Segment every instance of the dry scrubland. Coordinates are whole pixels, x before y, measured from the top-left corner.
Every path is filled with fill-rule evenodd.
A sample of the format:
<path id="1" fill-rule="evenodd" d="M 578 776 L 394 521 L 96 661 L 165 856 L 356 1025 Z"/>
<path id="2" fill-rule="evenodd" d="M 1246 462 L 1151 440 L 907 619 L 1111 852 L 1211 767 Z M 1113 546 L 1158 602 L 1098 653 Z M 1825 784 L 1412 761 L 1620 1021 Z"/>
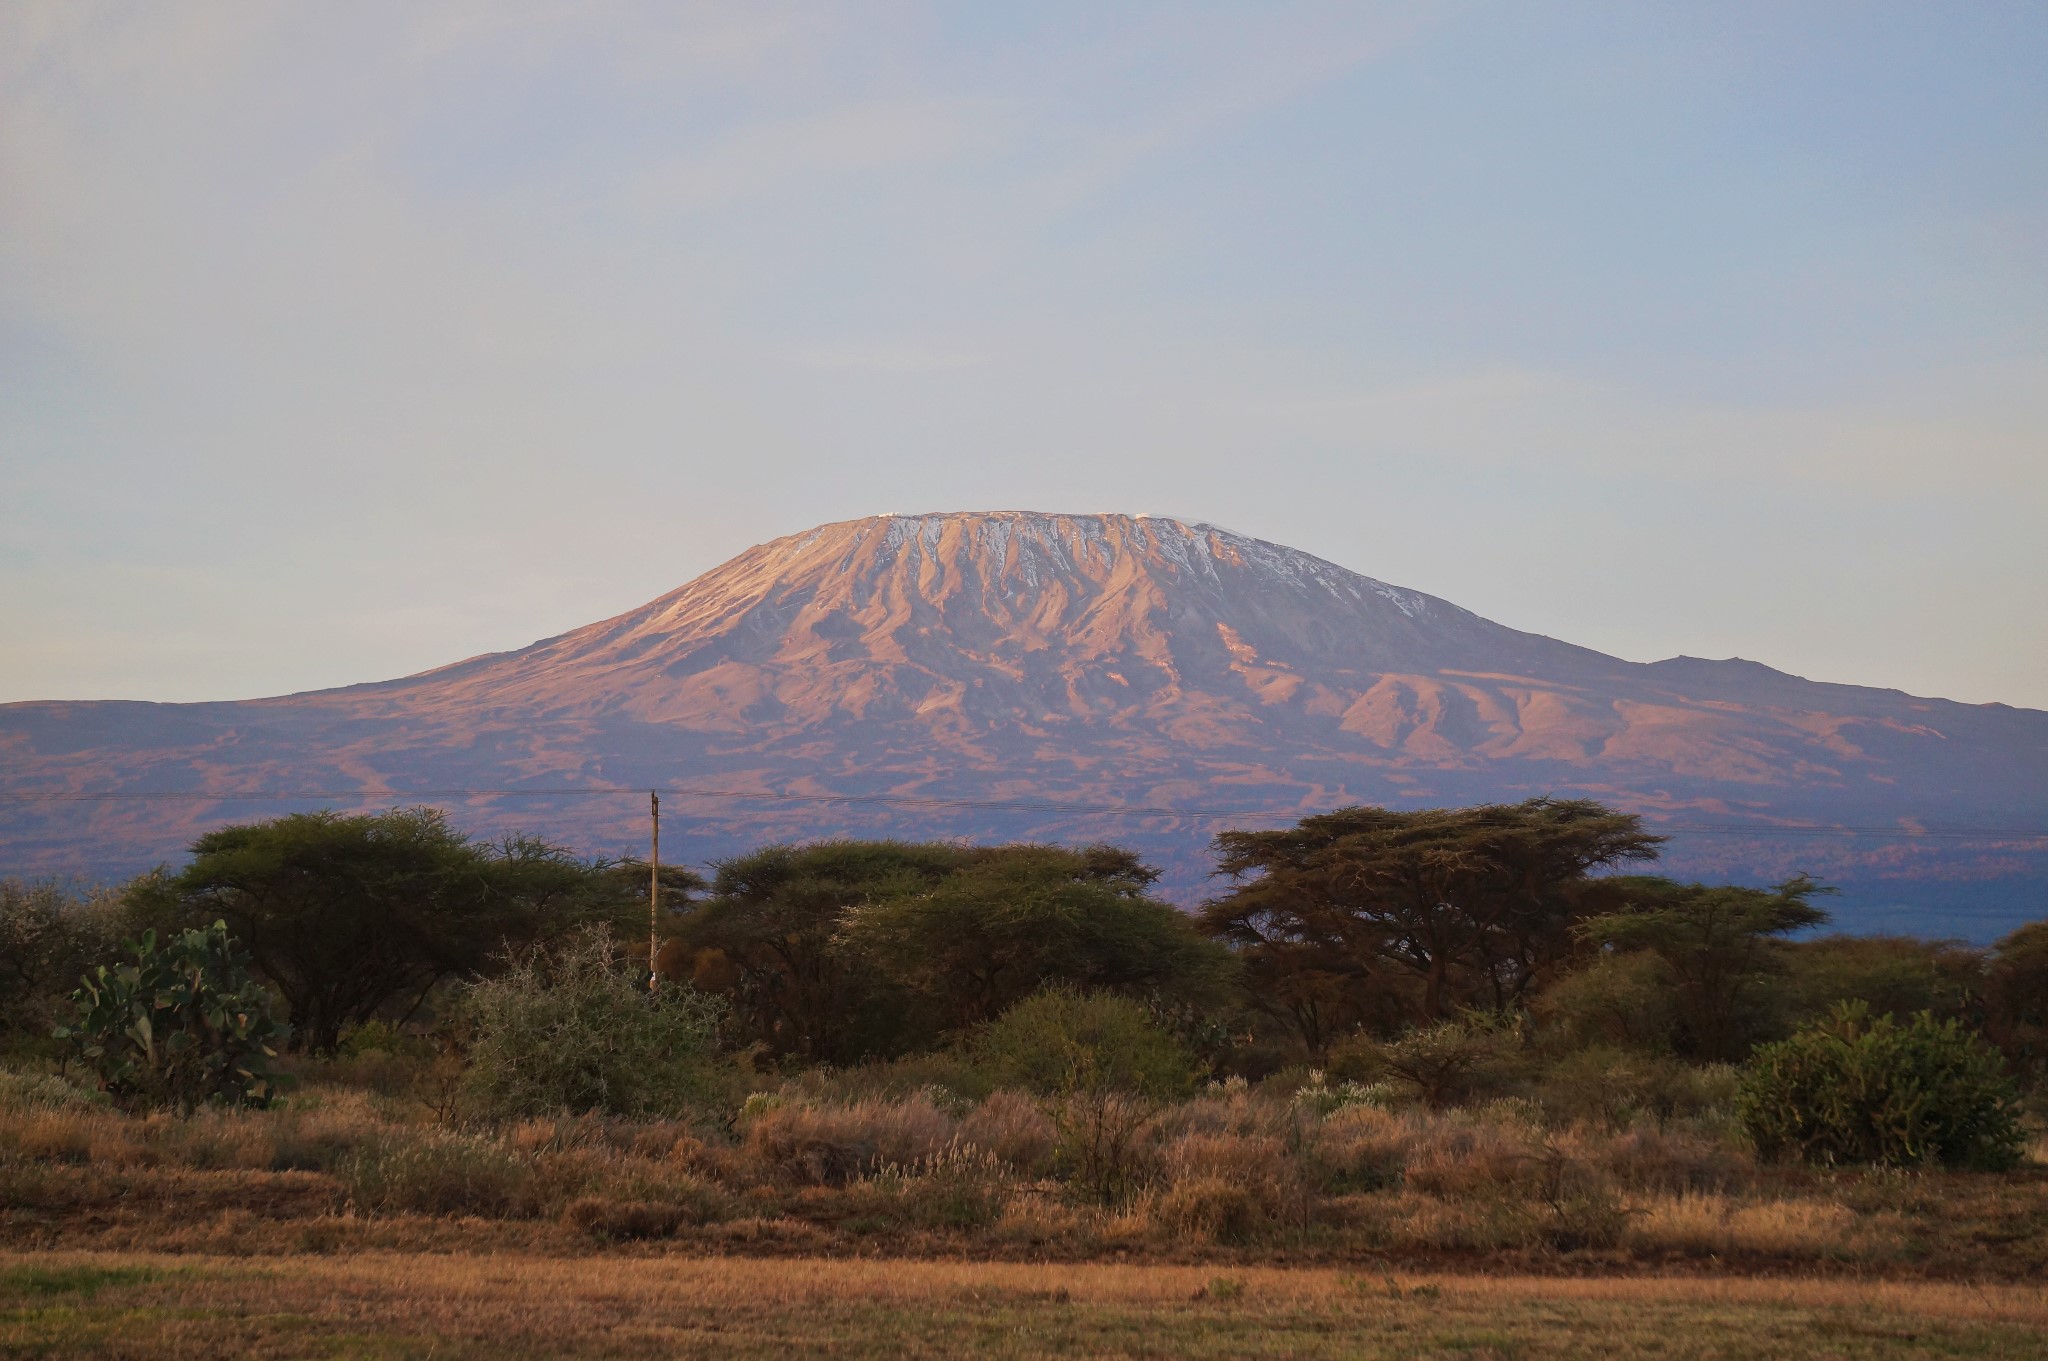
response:
<path id="1" fill-rule="evenodd" d="M 1334 1270 L 1126 1265 L 668 1258 L 635 1260 L 381 1254 L 276 1260 L 64 1253 L 0 1256 L 0 1347 L 6 1354 L 120 1358 L 183 1355 L 403 1357 L 784 1356 L 799 1350 L 845 1356 L 1413 1357 L 1518 1358 L 2037 1357 L 2048 1332 L 2048 1299 L 2039 1287 L 1829 1281 L 1392 1276 Z"/>
<path id="2" fill-rule="evenodd" d="M 1629 816 L 1541 802 L 1506 809 L 1329 815 L 1269 843 L 1222 837 L 1234 873 L 1273 863 L 1193 920 L 1144 896 L 1151 871 L 1118 848 L 956 848 L 877 842 L 767 848 L 688 885 L 653 993 L 605 922 L 647 911 L 645 868 L 585 863 L 524 841 L 485 855 L 430 817 L 300 818 L 226 832 L 176 884 L 154 875 L 101 902 L 0 884 L 0 1055 L 0 1318 L 0 1355 L 480 1355 L 669 1354 L 2040 1356 L 2048 1353 L 2048 1150 L 2041 1135 L 2048 922 L 1980 951 L 1894 938 L 1785 940 L 1824 921 L 1809 879 L 1760 889 L 1584 876 L 1584 865 L 1653 849 Z M 352 903 L 424 855 L 423 885 L 496 883 L 486 903 L 420 898 L 414 924 L 449 939 L 374 956 L 407 930 L 368 930 Z M 114 928 L 158 923 L 100 968 L 68 999 L 69 976 L 110 954 Z M 1535 916 L 1520 885 L 1544 865 L 1565 867 Z M 1395 887 L 1355 902 L 1358 858 Z M 1478 877 L 1453 896 L 1432 885 L 1444 864 Z M 521 945 L 501 934 L 537 914 L 554 925 Z M 1400 947 L 1423 934 L 1442 943 L 1425 966 Z"/>
<path id="3" fill-rule="evenodd" d="M 1071 1261 L 1355 1263 L 1563 1274 L 1683 1270 L 2024 1281 L 2048 1280 L 2048 1169 L 2033 1164 L 2011 1173 L 1840 1171 L 1757 1165 L 1732 1123 L 1715 1113 L 1619 1127 L 1552 1119 L 1526 1100 L 1444 1111 L 1347 1103 L 1325 1089 L 1227 1083 L 1184 1103 L 1146 1103 L 1122 1095 L 1052 1100 L 1002 1090 L 973 1102 L 932 1085 L 897 1094 L 867 1092 L 889 1075 L 871 1070 L 798 1079 L 749 1097 L 733 1125 L 586 1116 L 483 1124 L 453 1120 L 416 1092 L 311 1084 L 274 1109 L 135 1116 L 96 1105 L 51 1079 L 15 1079 L 0 1107 L 0 1233 L 9 1247 L 239 1254 L 384 1250 L 922 1256 Z"/>

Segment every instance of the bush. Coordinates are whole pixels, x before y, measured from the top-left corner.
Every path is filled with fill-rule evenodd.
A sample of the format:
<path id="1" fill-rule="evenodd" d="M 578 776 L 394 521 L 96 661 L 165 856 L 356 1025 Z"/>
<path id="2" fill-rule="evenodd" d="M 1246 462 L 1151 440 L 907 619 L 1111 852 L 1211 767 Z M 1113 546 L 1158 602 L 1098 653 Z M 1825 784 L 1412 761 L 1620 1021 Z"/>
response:
<path id="1" fill-rule="evenodd" d="M 954 1141 L 956 1123 L 924 1093 L 894 1101 L 872 1099 L 841 1105 L 795 1100 L 751 1102 L 745 1116 L 747 1149 L 761 1164 L 794 1181 L 822 1185 L 841 1185 L 887 1166 L 905 1168 L 928 1162 Z"/>
<path id="2" fill-rule="evenodd" d="M 1185 1094 L 1194 1085 L 1193 1061 L 1188 1052 L 1135 1001 L 1108 994 L 1088 994 L 1053 987 L 1022 1001 L 977 1033 L 971 1047 L 978 1062 L 997 1084 L 1018 1087 L 1047 1096 L 1097 1095 L 1119 1092 L 1160 1098 Z"/>
<path id="3" fill-rule="evenodd" d="M 1150 1101 L 1116 1090 L 1078 1091 L 1054 1102 L 1055 1126 L 1054 1165 L 1079 1192 L 1105 1205 L 1121 1202 L 1134 1192 L 1150 1168 L 1149 1129 L 1154 1108 Z"/>
<path id="4" fill-rule="evenodd" d="M 983 1151 L 1016 1172 L 1032 1177 L 1050 1170 L 1057 1132 L 1055 1124 L 1036 1101 L 1020 1093 L 1001 1090 L 990 1095 L 961 1121 L 958 1134 L 963 1145 Z"/>
<path id="5" fill-rule="evenodd" d="M 1382 1042 L 1359 1036 L 1333 1051 L 1331 1068 L 1336 1075 L 1371 1082 L 1385 1082 L 1436 1109 L 1506 1094 L 1525 1068 L 1521 1037 L 1512 1020 L 1483 1013 L 1469 1013 L 1464 1016 L 1407 1032 L 1397 1040 Z"/>
<path id="6" fill-rule="evenodd" d="M 67 892 L 58 883 L 0 879 L 0 1042 L 13 1049 L 48 1041 L 51 1031 L 68 1011 L 67 999 L 82 974 L 119 949 L 121 914 L 119 897 L 110 891 L 96 891 L 82 898 Z"/>
<path id="7" fill-rule="evenodd" d="M 276 1096 L 280 1081 L 271 1066 L 290 1029 L 270 1019 L 268 995 L 248 974 L 248 957 L 218 920 L 210 927 L 177 933 L 160 946 L 152 930 L 128 946 L 136 962 L 113 969 L 98 967 L 73 997 L 77 1020 L 57 1034 L 93 1072 L 109 1095 L 125 1108 L 172 1107 L 186 1111 L 203 1104 L 265 1106 Z"/>
<path id="8" fill-rule="evenodd" d="M 1411 1121 L 1367 1103 L 1343 1106 L 1323 1120 L 1317 1130 L 1315 1156 L 1328 1190 L 1340 1193 L 1380 1191 L 1400 1186 L 1411 1154 L 1421 1137 Z"/>
<path id="9" fill-rule="evenodd" d="M 1225 1244 L 1241 1244 L 1255 1237 L 1267 1223 L 1267 1214 L 1247 1187 L 1221 1177 L 1201 1176 L 1178 1181 L 1158 1196 L 1149 1213 L 1154 1223 L 1174 1236 Z"/>
<path id="10" fill-rule="evenodd" d="M 1297 1220 L 1305 1214 L 1306 1197 L 1298 1162 L 1287 1139 L 1277 1134 L 1186 1132 L 1160 1149 L 1159 1160 L 1168 1188 L 1154 1208 L 1169 1226 L 1178 1218 L 1181 1231 L 1214 1241 L 1241 1242 L 1274 1220 Z"/>
<path id="11" fill-rule="evenodd" d="M 1720 1064 L 1695 1066 L 1665 1054 L 1651 1054 L 1597 1046 L 1565 1054 L 1544 1070 L 1534 1094 L 1548 1115 L 1563 1122 L 1579 1121 L 1624 1127 L 1646 1117 L 1662 1124 L 1675 1119 L 1717 1114 L 1732 1109 L 1736 1083 L 1734 1068 Z"/>
<path id="12" fill-rule="evenodd" d="M 684 1228 L 713 1222 L 725 1213 L 724 1201 L 715 1190 L 691 1179 L 679 1181 L 658 1199 L 618 1199 L 595 1195 L 577 1196 L 563 1210 L 565 1220 L 595 1237 L 606 1240 L 640 1240 L 672 1237 Z"/>
<path id="13" fill-rule="evenodd" d="M 1901 1166 L 1928 1164 L 2001 1170 L 2018 1164 L 2024 1144 L 2016 1090 L 1996 1050 L 1952 1021 L 1938 1021 L 1924 1011 L 1903 1026 L 1890 1016 L 1872 1016 L 1866 1003 L 1840 1003 L 1827 1018 L 1784 1040 L 1758 1049 L 1744 1070 L 1737 1107 L 1763 1155 L 1797 1155 L 1818 1163 L 1868 1163 Z"/>
<path id="14" fill-rule="evenodd" d="M 559 945 L 534 949 L 516 958 L 500 976 L 466 987 L 459 1003 L 460 1015 L 475 1034 L 463 1083 L 465 1098 L 482 1114 L 498 1118 L 560 1113 L 602 1112 L 623 1115 L 670 1113 L 706 1099 L 711 1088 L 712 1042 L 722 1003 L 685 985 L 669 984 L 650 994 L 638 984 L 606 933 L 596 930 L 581 932 Z"/>
<path id="15" fill-rule="evenodd" d="M 1673 997 L 1676 980 L 1670 965 L 1652 951 L 1621 953 L 1602 953 L 1584 967 L 1561 977 L 1535 998 L 1532 1008 L 1543 1036 L 1570 1048 L 1601 1046 L 1662 1053 L 1670 1050 L 1679 1021 Z"/>

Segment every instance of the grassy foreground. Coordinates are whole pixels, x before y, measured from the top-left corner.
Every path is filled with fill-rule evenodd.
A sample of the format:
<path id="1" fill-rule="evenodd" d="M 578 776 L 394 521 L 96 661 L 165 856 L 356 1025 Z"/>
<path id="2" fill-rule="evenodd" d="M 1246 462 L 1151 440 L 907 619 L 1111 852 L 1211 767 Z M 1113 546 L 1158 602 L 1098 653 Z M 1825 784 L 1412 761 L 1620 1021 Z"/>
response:
<path id="1" fill-rule="evenodd" d="M 2038 1357 L 2048 1352 L 2048 1292 L 2038 1286 L 1774 1279 L 1361 1276 L 1333 1270 L 1154 1266 L 679 1257 L 641 1258 L 379 1254 L 245 1258 L 54 1252 L 0 1255 L 0 1355 L 86 1357 L 663 1357 L 874 1356 L 1114 1357 L 1691 1358 Z"/>

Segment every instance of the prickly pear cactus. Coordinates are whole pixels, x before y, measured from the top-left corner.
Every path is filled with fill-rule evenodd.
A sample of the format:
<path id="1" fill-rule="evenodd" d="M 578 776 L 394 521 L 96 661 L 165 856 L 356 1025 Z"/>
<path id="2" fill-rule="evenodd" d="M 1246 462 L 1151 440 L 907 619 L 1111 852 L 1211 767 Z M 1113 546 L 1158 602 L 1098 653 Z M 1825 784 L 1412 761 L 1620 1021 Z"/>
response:
<path id="1" fill-rule="evenodd" d="M 268 995 L 249 975 L 247 955 L 228 933 L 223 921 L 183 932 L 159 943 L 153 930 L 127 945 L 135 962 L 96 968 L 72 997 L 78 1019 L 55 1032 L 96 1075 L 116 1102 L 128 1108 L 170 1107 L 185 1111 L 208 1104 L 263 1106 L 276 1096 L 280 1080 L 270 1067 L 290 1028 L 270 1018 Z"/>

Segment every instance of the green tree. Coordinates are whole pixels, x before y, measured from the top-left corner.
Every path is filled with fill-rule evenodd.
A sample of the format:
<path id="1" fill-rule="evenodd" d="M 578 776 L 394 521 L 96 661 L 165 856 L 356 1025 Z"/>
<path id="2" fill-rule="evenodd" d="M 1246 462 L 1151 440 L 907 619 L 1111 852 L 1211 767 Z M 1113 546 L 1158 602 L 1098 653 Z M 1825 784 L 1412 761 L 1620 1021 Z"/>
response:
<path id="1" fill-rule="evenodd" d="M 386 1013 L 403 1019 L 417 1012 L 435 986 L 451 978 L 481 974 L 501 948 L 552 939 L 583 923 L 631 919 L 633 899 L 604 862 L 587 862 L 535 838 L 514 836 L 495 846 L 471 840 L 434 809 L 412 809 L 357 816 L 325 811 L 218 829 L 199 838 L 183 871 L 148 876 L 131 890 L 132 911 L 143 922 L 173 927 L 219 917 L 247 948 L 261 974 L 285 998 L 300 1046 L 332 1051 L 344 1028 Z"/>
<path id="2" fill-rule="evenodd" d="M 1986 973 L 1987 1031 L 2019 1072 L 2037 1081 L 2048 1074 L 2048 920 L 2022 926 L 1996 943 Z"/>
<path id="3" fill-rule="evenodd" d="M 881 898 L 846 911 L 835 941 L 932 1006 L 950 1030 L 960 1030 L 988 1020 L 1044 986 L 1055 983 L 1215 1004 L 1229 990 L 1234 963 L 1227 951 L 1202 936 L 1183 913 L 1144 894 L 1157 873 L 1115 848 L 1069 849 L 1029 845 L 987 848 L 970 854 L 953 872 L 923 892 Z"/>
<path id="4" fill-rule="evenodd" d="M 70 995 L 87 969 L 110 958 L 121 946 L 122 916 L 118 894 L 99 889 L 82 895 L 69 892 L 55 882 L 0 879 L 0 1040 L 12 1045 L 47 1040 L 52 1027 L 68 1012 Z"/>
<path id="5" fill-rule="evenodd" d="M 1876 1013 L 1902 1018 L 1924 1011 L 1975 1027 L 1984 1021 L 1985 954 L 1958 942 L 1889 935 L 1859 936 L 1835 935 L 1786 943 L 1779 951 L 1783 967 L 1783 993 L 1798 1024 L 1826 1014 L 1840 1001 L 1863 1001 Z"/>
<path id="6" fill-rule="evenodd" d="M 740 1032 L 777 1053 L 815 1061 L 843 1063 L 895 1052 L 914 1041 L 920 1027 L 903 994 L 837 942 L 848 911 L 930 891 L 968 860 L 969 852 L 959 847 L 886 841 L 829 841 L 806 846 L 774 845 L 717 864 L 709 895 L 678 922 L 678 942 L 691 954 L 688 977 L 727 996 Z"/>
<path id="7" fill-rule="evenodd" d="M 1581 921 L 1575 930 L 1584 941 L 1619 952 L 1650 951 L 1664 961 L 1673 976 L 1672 1000 L 1680 1019 L 1678 1038 L 1681 1049 L 1693 1057 L 1724 1062 L 1741 1058 L 1762 1028 L 1757 1005 L 1766 1000 L 1767 981 L 1783 971 L 1778 942 L 1786 935 L 1824 923 L 1829 915 L 1810 900 L 1829 891 L 1802 874 L 1771 889 L 1685 884 L 1654 876 L 1617 877 L 1604 882 L 1604 892 L 1620 901 L 1616 908 Z"/>
<path id="8" fill-rule="evenodd" d="M 1764 1155 L 1792 1154 L 1811 1162 L 1968 1167 L 1998 1170 L 2017 1164 L 2024 1144 L 2016 1092 L 1997 1050 L 1953 1021 L 1939 1021 L 1924 1012 L 1903 1024 L 1888 1015 L 1873 1016 L 1867 1003 L 1840 1003 L 1828 1017 L 1781 1041 L 1759 1047 L 1744 1069 L 1737 1108 Z"/>
<path id="9" fill-rule="evenodd" d="M 1571 952 L 1570 926 L 1592 898 L 1591 870 L 1653 858 L 1661 839 L 1644 831 L 1638 818 L 1583 800 L 1535 799 L 1521 804 L 1411 811 L 1355 807 L 1309 817 L 1285 831 L 1226 832 L 1216 839 L 1220 872 L 1237 883 L 1203 910 L 1202 924 L 1211 935 L 1237 946 L 1246 958 L 1250 991 L 1274 1012 L 1294 1022 L 1311 1054 L 1319 1054 L 1342 1022 L 1394 1003 L 1409 1023 L 1432 1024 L 1470 1006 L 1493 1012 L 1513 1006 L 1544 972 Z"/>
<path id="10" fill-rule="evenodd" d="M 97 967 L 74 996 L 75 1019 L 56 1033 L 93 1072 L 115 1101 L 126 1108 L 172 1107 L 186 1112 L 202 1104 L 267 1105 L 278 1089 L 270 1064 L 289 1029 L 271 1020 L 268 997 L 248 973 L 248 957 L 218 922 L 170 936 L 160 944 L 151 930 L 129 945 L 134 963 Z"/>

